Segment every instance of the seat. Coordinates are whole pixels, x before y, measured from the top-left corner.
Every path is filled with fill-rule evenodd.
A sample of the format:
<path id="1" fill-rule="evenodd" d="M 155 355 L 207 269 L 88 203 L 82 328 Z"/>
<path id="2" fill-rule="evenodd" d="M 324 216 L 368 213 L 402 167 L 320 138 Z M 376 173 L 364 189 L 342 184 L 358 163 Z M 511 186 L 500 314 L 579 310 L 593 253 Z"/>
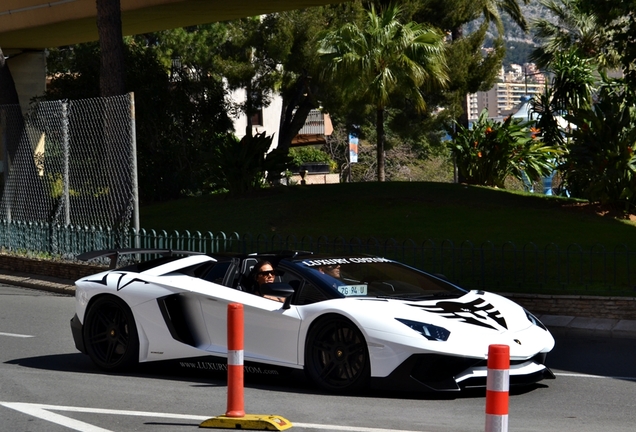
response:
<path id="1" fill-rule="evenodd" d="M 256 258 L 245 258 L 241 264 L 241 267 L 237 289 L 253 294 L 253 288 L 254 282 L 250 280 L 250 274 L 252 270 L 258 261 Z"/>

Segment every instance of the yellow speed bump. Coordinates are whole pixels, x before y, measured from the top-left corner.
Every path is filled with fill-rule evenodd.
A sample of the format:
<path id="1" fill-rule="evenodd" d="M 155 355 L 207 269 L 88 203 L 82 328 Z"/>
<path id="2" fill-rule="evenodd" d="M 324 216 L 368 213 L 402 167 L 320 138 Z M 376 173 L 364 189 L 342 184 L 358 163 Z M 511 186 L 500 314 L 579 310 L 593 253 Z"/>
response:
<path id="1" fill-rule="evenodd" d="M 268 415 L 246 414 L 240 417 L 217 416 L 204 421 L 200 424 L 199 428 L 239 429 L 256 430 L 285 430 L 291 428 L 292 424 L 289 420 L 277 415 Z"/>

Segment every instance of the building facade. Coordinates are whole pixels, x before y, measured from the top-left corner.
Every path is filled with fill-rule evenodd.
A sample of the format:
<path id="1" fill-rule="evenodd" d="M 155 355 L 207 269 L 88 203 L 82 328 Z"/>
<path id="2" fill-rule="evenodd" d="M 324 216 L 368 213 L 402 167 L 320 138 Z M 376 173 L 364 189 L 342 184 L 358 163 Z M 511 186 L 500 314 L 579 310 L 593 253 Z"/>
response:
<path id="1" fill-rule="evenodd" d="M 488 112 L 488 118 L 503 118 L 514 113 L 521 103 L 524 96 L 531 96 L 543 93 L 545 89 L 546 78 L 542 73 L 537 70 L 533 63 L 522 65 L 511 65 L 511 69 L 507 72 L 502 68 L 498 82 L 488 91 L 474 93 L 467 95 L 468 117 L 469 121 L 475 121 L 485 108 Z"/>

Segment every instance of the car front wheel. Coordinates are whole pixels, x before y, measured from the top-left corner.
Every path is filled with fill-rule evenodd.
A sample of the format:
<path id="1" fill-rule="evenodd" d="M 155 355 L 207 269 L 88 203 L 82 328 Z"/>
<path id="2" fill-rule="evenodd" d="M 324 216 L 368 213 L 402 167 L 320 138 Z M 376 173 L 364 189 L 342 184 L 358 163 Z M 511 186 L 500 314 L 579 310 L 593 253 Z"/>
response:
<path id="1" fill-rule="evenodd" d="M 330 315 L 321 319 L 313 325 L 308 334 L 305 355 L 305 370 L 310 379 L 323 389 L 331 391 L 352 391 L 362 388 L 368 383 L 370 375 L 370 367 L 368 350 L 363 334 L 352 322 L 342 316 Z"/>
<path id="2" fill-rule="evenodd" d="M 138 363 L 139 343 L 137 331 L 133 315 L 129 308 L 123 300 L 112 296 L 105 296 L 97 299 L 90 307 L 87 312 L 84 324 L 84 342 L 87 354 L 100 369 L 111 371 L 119 371 L 127 369 Z"/>

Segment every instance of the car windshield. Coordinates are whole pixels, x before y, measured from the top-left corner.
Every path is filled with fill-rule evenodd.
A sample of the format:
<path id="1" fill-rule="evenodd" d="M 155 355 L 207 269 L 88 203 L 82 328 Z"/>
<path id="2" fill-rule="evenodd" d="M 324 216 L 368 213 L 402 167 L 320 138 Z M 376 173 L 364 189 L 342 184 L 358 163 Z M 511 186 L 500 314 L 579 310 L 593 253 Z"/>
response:
<path id="1" fill-rule="evenodd" d="M 345 258 L 315 259 L 302 260 L 301 264 L 311 269 L 314 274 L 333 289 L 337 290 L 342 296 L 360 296 L 386 298 L 419 299 L 457 297 L 464 295 L 466 291 L 455 286 L 444 280 L 399 263 L 382 258 L 368 257 L 349 257 Z"/>

